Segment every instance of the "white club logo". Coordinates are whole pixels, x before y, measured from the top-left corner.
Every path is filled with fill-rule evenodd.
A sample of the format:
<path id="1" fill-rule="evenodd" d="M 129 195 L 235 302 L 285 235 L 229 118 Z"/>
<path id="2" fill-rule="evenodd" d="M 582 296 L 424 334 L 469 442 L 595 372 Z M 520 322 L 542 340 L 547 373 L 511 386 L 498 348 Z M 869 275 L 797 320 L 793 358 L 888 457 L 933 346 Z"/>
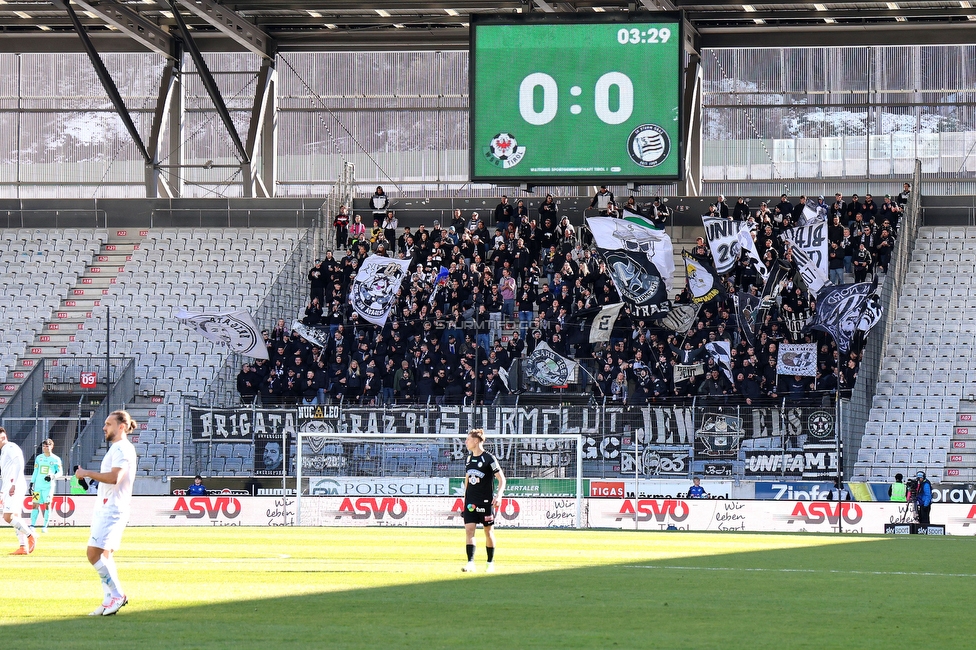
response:
<path id="1" fill-rule="evenodd" d="M 628 140 L 628 152 L 634 162 L 643 167 L 656 167 L 666 160 L 670 152 L 670 140 L 665 130 L 660 126 L 653 124 L 644 124 L 634 129 Z"/>

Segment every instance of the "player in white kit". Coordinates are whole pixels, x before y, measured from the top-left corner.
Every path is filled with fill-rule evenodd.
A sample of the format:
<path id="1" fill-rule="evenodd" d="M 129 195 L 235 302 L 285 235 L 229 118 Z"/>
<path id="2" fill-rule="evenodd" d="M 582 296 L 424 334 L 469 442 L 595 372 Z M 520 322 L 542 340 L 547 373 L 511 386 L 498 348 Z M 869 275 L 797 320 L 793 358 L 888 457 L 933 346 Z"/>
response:
<path id="1" fill-rule="evenodd" d="M 21 519 L 20 514 L 23 510 L 23 505 L 27 488 L 27 484 L 24 472 L 25 464 L 23 453 L 17 445 L 9 441 L 5 429 L 0 426 L 0 479 L 2 479 L 2 488 L 0 488 L 0 508 L 4 521 L 12 525 L 16 532 L 20 546 L 10 555 L 27 555 L 34 551 L 35 545 L 35 531 Z"/>
<path id="2" fill-rule="evenodd" d="M 89 614 L 95 616 L 116 614 L 128 601 L 121 587 L 113 554 L 119 548 L 122 535 L 129 518 L 132 491 L 137 462 L 135 450 L 127 435 L 136 429 L 136 423 L 125 410 L 113 411 L 106 419 L 103 428 L 105 439 L 110 445 L 98 472 L 78 468 L 75 472 L 76 478 L 98 481 L 98 498 L 93 515 L 87 557 L 97 572 L 103 587 L 104 597 L 102 604 Z"/>

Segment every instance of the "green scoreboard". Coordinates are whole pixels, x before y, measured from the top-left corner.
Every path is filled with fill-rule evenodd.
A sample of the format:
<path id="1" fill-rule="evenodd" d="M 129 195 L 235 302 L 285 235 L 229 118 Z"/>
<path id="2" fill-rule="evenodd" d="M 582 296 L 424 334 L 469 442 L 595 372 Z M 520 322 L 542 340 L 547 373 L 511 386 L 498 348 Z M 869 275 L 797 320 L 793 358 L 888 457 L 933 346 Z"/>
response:
<path id="1" fill-rule="evenodd" d="M 680 179 L 683 171 L 681 137 L 682 22 L 679 14 L 652 13 L 635 16 L 561 20 L 501 19 L 472 16 L 470 52 L 470 179 L 501 184 L 551 182 L 578 183 L 628 181 L 655 182 Z"/>

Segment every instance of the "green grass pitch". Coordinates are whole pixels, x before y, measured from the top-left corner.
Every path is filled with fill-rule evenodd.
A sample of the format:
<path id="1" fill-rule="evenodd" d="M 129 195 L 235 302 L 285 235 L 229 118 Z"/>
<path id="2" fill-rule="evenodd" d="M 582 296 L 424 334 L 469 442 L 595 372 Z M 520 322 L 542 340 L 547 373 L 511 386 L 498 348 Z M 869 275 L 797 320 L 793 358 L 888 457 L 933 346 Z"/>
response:
<path id="1" fill-rule="evenodd" d="M 973 647 L 968 623 L 976 593 L 976 542 L 971 538 L 893 537 L 498 529 L 497 574 L 463 574 L 463 530 L 459 529 L 270 529 L 226 528 L 129 528 L 116 559 L 131 602 L 115 617 L 87 617 L 102 597 L 96 576 L 84 557 L 87 529 L 56 529 L 40 538 L 36 553 L 28 557 L 0 557 L 4 605 L 0 613 L 0 637 L 8 648 L 137 648 L 421 648 L 783 648 Z M 478 571 L 484 570 L 483 534 L 478 531 Z M 13 531 L 0 528 L 0 539 L 15 547 Z"/>

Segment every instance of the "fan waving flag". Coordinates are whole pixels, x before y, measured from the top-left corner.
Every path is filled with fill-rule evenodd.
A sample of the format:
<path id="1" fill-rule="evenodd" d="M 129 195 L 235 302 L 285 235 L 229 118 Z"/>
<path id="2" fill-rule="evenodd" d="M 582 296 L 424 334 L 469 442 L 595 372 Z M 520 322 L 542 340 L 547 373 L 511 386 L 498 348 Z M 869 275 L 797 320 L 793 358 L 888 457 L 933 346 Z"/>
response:
<path id="1" fill-rule="evenodd" d="M 732 269 L 739 258 L 741 250 L 741 245 L 738 235 L 740 224 L 729 219 L 702 215 L 702 220 L 708 242 L 715 264 L 715 271 L 720 274 L 726 274 Z"/>
<path id="2" fill-rule="evenodd" d="M 711 265 L 686 252 L 682 252 L 682 256 L 685 261 L 688 285 L 693 303 L 702 304 L 720 298 L 725 295 L 722 282 L 715 270 Z"/>
<path id="3" fill-rule="evenodd" d="M 644 255 L 623 250 L 598 249 L 606 263 L 612 283 L 623 300 L 639 308 L 646 308 L 660 304 L 668 299 L 665 283 L 655 264 Z M 645 309 L 646 315 L 652 315 L 656 310 Z"/>
<path id="4" fill-rule="evenodd" d="M 819 222 L 808 226 L 789 229 L 782 235 L 782 239 L 790 244 L 793 261 L 803 281 L 807 286 L 811 294 L 816 296 L 822 287 L 829 284 L 828 275 L 828 245 L 827 226 L 825 222 Z"/>
<path id="5" fill-rule="evenodd" d="M 670 238 L 665 231 L 655 228 L 650 220 L 628 211 L 629 217 L 625 219 L 605 217 L 595 217 L 587 218 L 587 222 L 597 246 L 603 249 L 625 251 L 636 254 L 643 253 L 659 272 L 667 289 L 671 288 L 672 279 L 674 274 L 673 245 Z"/>
<path id="6" fill-rule="evenodd" d="M 326 332 L 318 331 L 306 326 L 298 320 L 294 320 L 292 324 L 291 329 L 299 334 L 303 338 L 313 345 L 323 349 L 328 347 L 329 341 Z"/>
<path id="7" fill-rule="evenodd" d="M 877 294 L 877 276 L 874 281 L 847 285 L 825 287 L 817 297 L 815 317 L 807 329 L 815 329 L 827 332 L 833 337 L 839 352 L 843 355 L 848 354 L 855 337 L 866 333 L 880 320 L 881 314 L 880 300 Z"/>
<path id="8" fill-rule="evenodd" d="M 563 357 L 554 351 L 545 343 L 540 343 L 533 352 L 525 359 L 524 368 L 527 376 L 534 381 L 543 386 L 564 386 L 575 381 L 577 373 L 577 363 Z"/>
<path id="9" fill-rule="evenodd" d="M 383 327 L 394 305 L 403 280 L 407 277 L 409 260 L 397 260 L 374 254 L 364 260 L 350 288 L 350 302 L 356 313 L 367 321 Z"/>
<path id="10" fill-rule="evenodd" d="M 571 321 L 579 323 L 587 334 L 587 341 L 590 343 L 609 342 L 613 328 L 623 304 L 623 303 L 616 304 L 580 310 L 570 317 Z"/>
<path id="11" fill-rule="evenodd" d="M 249 313 L 243 310 L 197 313 L 193 313 L 180 309 L 174 317 L 184 322 L 206 338 L 243 355 L 261 359 L 269 359 L 268 351 L 260 332 Z"/>
<path id="12" fill-rule="evenodd" d="M 442 265 L 434 280 L 434 286 L 429 299 L 429 304 L 433 305 L 436 300 L 436 297 L 441 288 L 446 285 L 450 270 L 443 266 Z"/>

